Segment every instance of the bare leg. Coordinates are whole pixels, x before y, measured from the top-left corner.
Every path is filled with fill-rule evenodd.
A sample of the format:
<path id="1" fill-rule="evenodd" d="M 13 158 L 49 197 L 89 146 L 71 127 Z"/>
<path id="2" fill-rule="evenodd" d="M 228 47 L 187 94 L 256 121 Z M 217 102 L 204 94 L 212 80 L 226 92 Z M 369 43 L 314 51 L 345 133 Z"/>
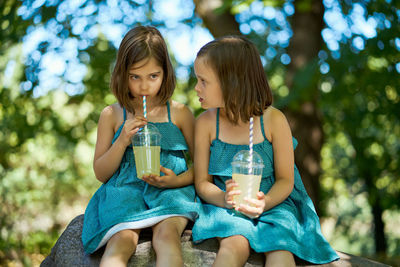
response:
<path id="1" fill-rule="evenodd" d="M 103 255 L 100 263 L 100 267 L 105 267 L 114 266 L 112 267 L 126 266 L 130 258 L 136 249 L 139 237 L 140 230 L 133 230 L 127 229 L 129 230 L 123 230 L 113 235 L 107 243 L 105 251 Z"/>
<path id="2" fill-rule="evenodd" d="M 156 262 L 156 266 L 159 267 L 164 266 L 162 267 L 169 266 L 174 267 L 183 266 L 182 252 L 181 247 L 181 237 L 182 233 L 187 225 L 188 219 L 183 217 L 170 217 L 153 226 L 153 247 L 156 253 L 157 258 Z"/>
<path id="3" fill-rule="evenodd" d="M 219 239 L 220 245 L 215 262 L 214 261 L 213 267 L 219 267 L 228 266 L 226 267 L 244 266 L 250 254 L 250 248 L 248 240 L 244 236 L 238 235 L 228 237 Z"/>
<path id="4" fill-rule="evenodd" d="M 294 258 L 292 253 L 288 251 L 280 250 L 276 250 L 278 251 L 265 252 L 266 258 L 266 262 L 265 267 L 294 267 L 296 266 Z"/>

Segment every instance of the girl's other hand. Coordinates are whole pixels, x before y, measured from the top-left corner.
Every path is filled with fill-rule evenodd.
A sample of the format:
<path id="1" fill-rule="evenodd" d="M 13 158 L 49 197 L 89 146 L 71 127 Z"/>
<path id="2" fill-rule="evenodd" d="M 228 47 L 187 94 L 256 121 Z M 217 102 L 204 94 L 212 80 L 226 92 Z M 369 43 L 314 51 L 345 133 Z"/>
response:
<path id="1" fill-rule="evenodd" d="M 148 175 L 143 175 L 142 180 L 153 186 L 160 188 L 174 188 L 177 177 L 175 173 L 170 169 L 160 166 L 160 171 L 164 173 L 165 174 L 164 176 L 160 176 L 152 174 Z"/>
<path id="2" fill-rule="evenodd" d="M 248 204 L 241 204 L 238 208 L 237 206 L 236 210 L 239 211 L 248 217 L 252 219 L 257 218 L 264 212 L 265 204 L 265 196 L 263 192 L 261 191 L 260 190 L 257 194 L 257 199 L 249 198 L 244 198 L 244 200 L 250 204 L 246 205 Z"/>
<path id="3" fill-rule="evenodd" d="M 127 146 L 131 143 L 131 138 L 135 133 L 139 131 L 140 128 L 147 124 L 147 119 L 144 117 L 139 115 L 137 116 L 136 116 L 132 119 L 128 119 L 126 120 L 123 128 L 119 137 L 124 145 Z"/>
<path id="4" fill-rule="evenodd" d="M 225 200 L 225 207 L 229 209 L 232 209 L 235 205 L 236 204 L 233 198 L 236 195 L 240 195 L 241 191 L 240 190 L 236 190 L 234 189 L 238 187 L 238 184 L 232 179 L 228 179 L 230 180 L 225 181 L 226 189 L 224 200 Z"/>

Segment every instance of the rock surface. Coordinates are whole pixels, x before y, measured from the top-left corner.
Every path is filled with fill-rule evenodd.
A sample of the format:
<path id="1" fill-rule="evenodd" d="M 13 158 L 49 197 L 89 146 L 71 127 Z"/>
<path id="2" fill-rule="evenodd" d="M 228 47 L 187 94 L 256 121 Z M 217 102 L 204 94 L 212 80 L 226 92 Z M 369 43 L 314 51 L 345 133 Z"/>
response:
<path id="1" fill-rule="evenodd" d="M 71 221 L 54 246 L 49 254 L 41 264 L 41 267 L 51 267 L 55 266 L 59 267 L 82 266 L 98 266 L 105 248 L 100 249 L 90 256 L 84 253 L 81 236 L 83 221 L 83 215 L 79 215 Z M 196 267 L 211 266 L 215 258 L 218 247 L 218 242 L 214 239 L 207 240 L 200 244 L 193 244 L 191 240 L 191 230 L 186 230 L 182 236 L 181 240 L 182 244 L 183 257 L 186 267 Z M 155 266 L 156 258 L 155 253 L 151 246 L 151 230 L 143 230 L 141 234 L 138 246 L 135 255 L 131 257 L 127 267 L 151 267 Z M 383 264 L 360 257 L 340 252 L 337 252 L 341 259 L 337 261 L 327 264 L 317 265 L 327 267 L 345 267 L 349 266 L 370 267 L 383 267 L 388 265 Z M 264 266 L 264 255 L 253 252 L 246 263 L 245 267 L 253 267 Z M 315 266 L 305 262 L 296 259 L 297 266 Z"/>

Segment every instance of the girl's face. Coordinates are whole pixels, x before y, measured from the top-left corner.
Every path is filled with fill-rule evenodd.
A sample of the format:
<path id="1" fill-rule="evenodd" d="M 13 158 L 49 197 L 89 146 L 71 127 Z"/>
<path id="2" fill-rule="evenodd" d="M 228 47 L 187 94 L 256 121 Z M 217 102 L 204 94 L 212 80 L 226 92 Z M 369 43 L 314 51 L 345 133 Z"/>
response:
<path id="1" fill-rule="evenodd" d="M 194 68 L 197 79 L 197 83 L 195 87 L 195 92 L 196 90 L 202 108 L 207 109 L 211 108 L 224 107 L 224 103 L 222 91 L 219 80 L 216 74 L 211 66 L 207 65 L 206 61 L 204 57 L 199 57 L 195 59 Z"/>
<path id="2" fill-rule="evenodd" d="M 128 72 L 129 82 L 129 89 L 131 94 L 136 98 L 142 98 L 142 96 L 155 97 L 159 91 L 163 80 L 163 69 L 155 59 L 152 57 L 140 61 L 132 65 Z"/>

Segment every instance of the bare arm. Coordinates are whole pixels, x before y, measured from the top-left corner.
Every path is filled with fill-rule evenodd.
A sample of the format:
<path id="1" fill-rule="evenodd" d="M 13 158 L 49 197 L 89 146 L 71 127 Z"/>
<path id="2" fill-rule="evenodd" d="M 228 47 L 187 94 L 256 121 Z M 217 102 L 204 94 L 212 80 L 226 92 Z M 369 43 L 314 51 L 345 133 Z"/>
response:
<path id="1" fill-rule="evenodd" d="M 174 111 L 174 116 L 176 124 L 181 131 L 185 139 L 189 149 L 189 154 L 193 160 L 194 146 L 194 125 L 195 119 L 193 114 L 188 107 L 182 104 L 177 104 L 178 106 Z M 193 184 L 194 172 L 193 165 L 186 171 L 177 176 L 179 178 L 174 180 L 170 187 L 181 187 Z"/>
<path id="2" fill-rule="evenodd" d="M 208 174 L 209 161 L 210 157 L 210 147 L 212 139 L 212 130 L 215 129 L 215 112 L 209 110 L 200 115 L 200 116 L 197 120 L 195 126 L 195 154 L 194 158 L 195 174 L 195 184 L 196 190 L 200 197 L 205 201 L 220 207 L 225 207 L 225 193 L 220 189 L 213 183 L 212 176 Z"/>
<path id="3" fill-rule="evenodd" d="M 268 210 L 281 203 L 289 196 L 293 189 L 294 185 L 294 155 L 292 137 L 290 128 L 286 118 L 282 112 L 274 108 L 266 112 L 268 112 L 264 122 L 269 125 L 268 129 L 271 129 L 271 140 L 273 148 L 275 177 L 275 182 L 269 191 L 265 196 L 265 205 L 264 210 Z"/>
<path id="4" fill-rule="evenodd" d="M 182 105 L 176 117 L 178 126 L 181 130 L 183 134 L 189 149 L 189 153 L 192 160 L 194 156 L 194 127 L 195 119 L 193 114 L 188 107 Z M 194 180 L 194 169 L 192 165 L 187 171 L 177 176 L 181 179 L 176 180 L 179 182 L 176 186 L 185 186 L 191 184 L 193 184 Z"/>
<path id="5" fill-rule="evenodd" d="M 137 128 L 147 123 L 143 118 L 137 118 L 126 121 L 123 129 L 117 140 L 112 145 L 112 140 L 115 133 L 114 131 L 114 127 L 117 120 L 116 110 L 111 106 L 105 107 L 101 113 L 98 125 L 97 138 L 93 166 L 96 177 L 98 180 L 104 183 L 113 175 L 118 168 L 126 148 L 130 143 L 130 137 L 140 128 Z"/>

